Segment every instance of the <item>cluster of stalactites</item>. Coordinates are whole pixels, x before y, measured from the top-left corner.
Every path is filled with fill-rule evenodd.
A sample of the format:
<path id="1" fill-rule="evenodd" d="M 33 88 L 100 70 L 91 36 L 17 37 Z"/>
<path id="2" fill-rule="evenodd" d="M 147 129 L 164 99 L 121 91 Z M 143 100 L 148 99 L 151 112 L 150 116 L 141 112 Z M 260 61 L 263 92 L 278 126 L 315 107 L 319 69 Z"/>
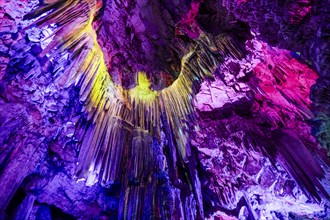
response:
<path id="1" fill-rule="evenodd" d="M 30 17 L 36 16 L 48 11 L 52 10 L 49 14 L 35 22 L 37 26 L 42 27 L 55 23 L 59 25 L 54 34 L 53 40 L 43 52 L 44 54 L 49 53 L 54 56 L 65 51 L 71 51 L 71 63 L 64 73 L 56 78 L 56 82 L 64 87 L 75 86 L 80 87 L 79 98 L 82 105 L 82 116 L 87 123 L 82 123 L 77 126 L 76 136 L 81 138 L 80 149 L 77 166 L 77 177 L 86 179 L 86 185 L 92 185 L 98 181 L 105 186 L 118 181 L 123 183 L 122 205 L 124 214 L 131 212 L 138 214 L 134 211 L 137 206 L 144 207 L 139 202 L 139 195 L 147 196 L 148 187 L 155 187 L 156 183 L 151 174 L 162 169 L 155 163 L 157 156 L 153 144 L 153 138 L 159 135 L 161 130 L 165 130 L 169 142 L 171 162 L 167 161 L 171 167 L 177 167 L 179 162 L 184 168 L 191 160 L 191 151 L 189 143 L 189 127 L 195 120 L 195 111 L 192 100 L 198 91 L 201 83 L 206 77 L 213 77 L 213 71 L 224 61 L 226 56 L 239 58 L 244 55 L 234 38 L 228 34 L 219 35 L 214 39 L 202 32 L 197 39 L 192 39 L 188 50 L 183 46 L 185 52 L 181 62 L 181 70 L 177 79 L 168 87 L 160 91 L 153 91 L 150 87 L 150 83 L 145 73 L 139 72 L 138 77 L 138 85 L 133 89 L 125 90 L 119 85 L 114 84 L 107 70 L 102 50 L 97 41 L 97 37 L 92 25 L 94 15 L 98 8 L 96 2 L 92 1 L 71 0 L 69 1 L 59 1 L 39 8 Z M 203 209 L 200 183 L 195 170 L 191 170 L 187 173 L 191 190 L 194 192 L 201 216 L 203 216 Z M 129 183 L 135 186 L 149 186 L 143 189 L 128 187 Z M 154 198 L 155 194 L 149 197 Z"/>
<path id="2" fill-rule="evenodd" d="M 114 164 L 108 161 L 115 161 L 114 157 L 123 158 L 122 154 L 125 140 L 131 139 L 125 135 L 131 134 L 133 129 L 141 129 L 153 133 L 160 134 L 161 120 L 165 120 L 171 131 L 180 156 L 183 161 L 188 162 L 190 153 L 190 148 L 187 140 L 189 123 L 194 121 L 195 117 L 192 101 L 199 88 L 200 83 L 207 77 L 212 77 L 213 72 L 219 63 L 223 62 L 226 56 L 242 57 L 242 52 L 230 35 L 219 35 L 214 40 L 202 32 L 198 39 L 194 39 L 189 51 L 182 59 L 180 74 L 173 84 L 160 91 L 154 91 L 150 89 L 150 83 L 145 73 L 139 73 L 138 85 L 133 89 L 125 90 L 119 85 L 114 84 L 107 70 L 104 59 L 103 53 L 97 41 L 97 37 L 92 25 L 95 13 L 99 7 L 95 1 L 84 1 L 73 0 L 69 1 L 60 1 L 41 7 L 27 17 L 34 17 L 51 10 L 49 14 L 33 23 L 40 27 L 55 23 L 60 25 L 53 34 L 53 40 L 43 52 L 43 54 L 49 53 L 53 56 L 67 50 L 72 52 L 70 65 L 63 74 L 56 79 L 57 83 L 66 87 L 73 85 L 80 87 L 79 98 L 83 106 L 82 110 L 86 115 L 86 120 L 92 122 L 84 128 L 85 134 L 80 149 L 77 172 L 82 176 L 90 176 L 88 184 L 92 184 L 100 179 L 104 184 L 114 182 L 118 177 L 118 166 L 122 163 Z"/>

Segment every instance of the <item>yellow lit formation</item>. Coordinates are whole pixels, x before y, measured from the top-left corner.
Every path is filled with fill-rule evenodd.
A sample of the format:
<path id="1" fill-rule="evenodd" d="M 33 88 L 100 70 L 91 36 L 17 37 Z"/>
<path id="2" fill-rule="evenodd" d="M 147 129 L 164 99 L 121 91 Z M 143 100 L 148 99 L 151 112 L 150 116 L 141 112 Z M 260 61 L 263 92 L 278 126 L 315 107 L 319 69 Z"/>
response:
<path id="1" fill-rule="evenodd" d="M 150 102 L 155 100 L 158 94 L 157 91 L 152 91 L 150 88 L 151 84 L 146 75 L 144 72 L 139 72 L 138 75 L 138 85 L 134 88 L 130 90 L 129 89 L 129 94 L 132 99 L 139 100 L 146 102 Z"/>
<path id="2" fill-rule="evenodd" d="M 212 77 L 213 73 L 219 62 L 223 62 L 227 54 L 233 57 L 241 57 L 243 53 L 230 35 L 220 35 L 212 39 L 204 34 L 190 43 L 189 47 L 182 46 L 182 53 L 187 54 L 182 58 L 180 75 L 172 85 L 160 91 L 153 91 L 150 87 L 151 83 L 144 72 L 138 72 L 138 85 L 133 89 L 125 90 L 119 85 L 114 84 L 108 72 L 103 53 L 98 43 L 96 34 L 92 25 L 94 17 L 102 2 L 101 0 L 51 0 L 38 8 L 27 17 L 34 18 L 50 11 L 47 15 L 37 20 L 33 25 L 44 27 L 51 24 L 57 24 L 56 30 L 53 34 L 54 38 L 41 55 L 50 54 L 55 56 L 67 51 L 70 52 L 70 65 L 56 80 L 57 84 L 64 87 L 76 86 L 80 88 L 79 97 L 82 106 L 81 119 L 77 125 L 75 136 L 79 141 L 79 156 L 76 171 L 78 178 L 86 178 L 86 185 L 92 185 L 99 180 L 103 186 L 119 181 L 123 184 L 125 192 L 124 201 L 120 206 L 126 219 L 128 213 L 136 214 L 137 207 L 143 203 L 138 198 L 142 198 L 147 195 L 154 197 L 153 201 L 158 200 L 153 196 L 148 194 L 150 189 L 143 184 L 152 184 L 154 171 L 160 172 L 160 165 L 156 165 L 160 153 L 155 153 L 153 143 L 155 137 L 160 137 L 161 130 L 166 133 L 167 148 L 170 160 L 167 160 L 167 167 L 190 166 L 191 154 L 190 145 L 188 141 L 189 127 L 195 123 L 195 111 L 192 105 L 192 99 L 198 91 L 200 83 L 207 77 Z M 196 195 L 196 202 L 200 210 L 203 210 L 202 198 L 199 193 L 201 186 L 194 173 L 189 173 L 190 187 Z M 147 181 L 131 187 L 128 181 L 130 178 Z M 179 178 L 177 171 L 174 175 Z M 132 206 L 136 210 L 129 210 Z"/>
<path id="3" fill-rule="evenodd" d="M 100 6 L 95 0 L 55 0 L 50 3 L 40 7 L 29 16 L 36 17 L 48 11 L 53 10 L 49 14 L 37 20 L 33 25 L 44 27 L 50 24 L 58 24 L 53 40 L 42 54 L 52 52 L 53 57 L 65 51 L 71 51 L 71 64 L 60 77 L 56 78 L 57 84 L 67 87 L 74 85 L 80 88 L 79 99 L 82 105 L 83 121 L 79 124 L 75 135 L 81 139 L 77 170 L 77 176 L 87 178 L 87 185 L 91 185 L 100 179 L 102 184 L 110 184 L 122 178 L 126 181 L 123 171 L 129 166 L 133 166 L 131 174 L 124 174 L 141 178 L 141 174 L 146 173 L 151 162 L 146 160 L 154 160 L 152 152 L 152 141 L 151 134 L 158 137 L 162 126 L 167 128 L 167 140 L 172 144 L 171 148 L 172 166 L 176 166 L 177 160 L 186 165 L 190 161 L 191 151 L 188 141 L 189 126 L 195 121 L 195 112 L 191 101 L 197 92 L 200 84 L 207 77 L 212 77 L 213 73 L 219 62 L 223 60 L 228 51 L 230 56 L 239 57 L 243 54 L 230 36 L 222 35 L 217 36 L 214 40 L 203 34 L 185 50 L 186 55 L 182 59 L 180 74 L 174 83 L 161 91 L 153 91 L 150 87 L 151 83 L 144 72 L 138 72 L 138 85 L 133 89 L 125 90 L 119 85 L 114 84 L 108 72 L 103 53 L 98 43 L 96 34 L 92 25 L 95 14 Z M 133 157 L 130 164 L 124 164 L 129 156 Z M 202 199 L 198 196 L 197 202 L 202 208 Z M 198 183 L 194 181 L 195 188 L 198 188 Z M 129 201 L 128 196 L 125 202 Z"/>

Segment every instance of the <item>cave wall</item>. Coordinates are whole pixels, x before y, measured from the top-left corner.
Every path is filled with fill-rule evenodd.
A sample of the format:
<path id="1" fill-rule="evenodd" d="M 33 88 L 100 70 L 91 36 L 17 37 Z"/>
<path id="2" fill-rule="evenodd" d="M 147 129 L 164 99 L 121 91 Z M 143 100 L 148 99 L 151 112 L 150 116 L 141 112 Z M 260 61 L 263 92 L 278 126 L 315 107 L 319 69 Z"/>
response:
<path id="1" fill-rule="evenodd" d="M 262 219 L 297 219 L 304 217 L 329 219 L 327 208 L 329 182 L 327 151 L 323 148 L 329 148 L 329 24 L 329 5 L 327 1 L 213 1 L 202 1 L 195 21 L 201 30 L 213 36 L 226 32 L 240 31 L 245 28 L 250 29 L 252 34 L 244 43 L 247 55 L 241 59 L 229 58 L 214 71 L 215 79 L 203 82 L 194 102 L 198 115 L 197 123 L 191 130 L 190 139 L 197 162 L 197 172 L 201 187 L 205 216 L 212 219 Z M 0 1 L 0 80 L 0 148 L 0 214 L 3 219 L 118 219 L 120 184 L 103 187 L 98 183 L 88 187 L 74 176 L 79 152 L 79 135 L 74 131 L 80 117 L 79 89 L 73 86 L 67 88 L 60 87 L 53 81 L 70 63 L 67 53 L 54 57 L 38 55 L 50 41 L 48 37 L 56 27 L 22 29 L 32 22 L 23 20 L 23 16 L 34 8 L 40 1 Z M 196 199 L 192 196 L 178 198 L 187 205 L 184 210 L 173 210 L 173 218 L 183 212 L 192 219 L 196 218 Z M 179 193 L 172 184 L 165 181 L 164 192 L 169 189 L 171 194 Z"/>

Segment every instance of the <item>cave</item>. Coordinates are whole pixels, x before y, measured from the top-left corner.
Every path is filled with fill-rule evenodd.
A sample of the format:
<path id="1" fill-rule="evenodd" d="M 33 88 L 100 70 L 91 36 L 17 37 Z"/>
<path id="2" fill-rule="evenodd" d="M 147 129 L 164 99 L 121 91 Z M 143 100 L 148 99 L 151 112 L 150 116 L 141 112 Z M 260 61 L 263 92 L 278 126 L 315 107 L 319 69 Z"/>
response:
<path id="1" fill-rule="evenodd" d="M 19 0 L 0 0 L 0 220 L 52 220 L 174 219 L 243 220 L 330 219 L 330 5 L 328 0 L 232 0 Z"/>

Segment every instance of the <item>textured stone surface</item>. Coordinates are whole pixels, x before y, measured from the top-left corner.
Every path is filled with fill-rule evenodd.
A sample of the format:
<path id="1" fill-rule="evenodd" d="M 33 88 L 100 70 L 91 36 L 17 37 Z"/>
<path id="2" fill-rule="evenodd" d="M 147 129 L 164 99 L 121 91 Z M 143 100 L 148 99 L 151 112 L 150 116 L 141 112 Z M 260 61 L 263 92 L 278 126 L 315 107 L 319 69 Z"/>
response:
<path id="1" fill-rule="evenodd" d="M 218 3 L 233 13 L 235 17 L 249 23 L 253 31 L 257 34 L 259 38 L 264 40 L 271 45 L 280 47 L 292 51 L 299 53 L 294 55 L 300 61 L 309 63 L 317 72 L 320 77 L 311 91 L 311 97 L 313 102 L 315 117 L 314 133 L 323 146 L 329 149 L 328 141 L 329 139 L 329 115 L 326 92 L 329 87 L 328 81 L 329 77 L 330 61 L 329 44 L 329 18 L 330 6 L 328 1 L 271 1 L 221 1 Z M 319 89 L 324 92 L 321 94 L 315 92 Z"/>
<path id="2" fill-rule="evenodd" d="M 234 93 L 230 92 L 229 86 L 224 85 L 213 88 L 212 83 L 208 90 L 211 94 L 203 92 L 203 85 L 197 97 L 197 101 L 203 101 L 203 105 L 196 105 L 203 120 L 199 122 L 200 127 L 194 140 L 195 145 L 201 153 L 200 157 L 203 169 L 206 174 L 204 179 L 205 183 L 204 190 L 214 203 L 208 207 L 226 208 L 225 212 L 229 214 L 240 202 L 244 201 L 251 205 L 247 211 L 254 219 L 265 218 L 272 218 L 273 213 L 280 212 L 283 217 L 288 218 L 288 212 L 302 210 L 312 215 L 317 205 L 303 206 L 301 205 L 309 200 L 290 175 L 295 175 L 287 162 L 294 159 L 295 154 L 291 154 L 289 160 L 281 158 L 289 156 L 273 145 L 278 145 L 276 138 L 271 138 L 272 133 L 283 126 L 298 132 L 301 139 L 305 142 L 309 142 L 311 150 L 319 149 L 318 144 L 310 134 L 309 126 L 302 121 L 302 117 L 313 117 L 306 105 L 311 102 L 308 99 L 308 89 L 315 81 L 316 73 L 309 69 L 305 69 L 302 64 L 294 60 L 287 51 L 271 48 L 262 43 L 253 41 L 253 53 L 246 59 L 254 59 L 246 69 L 252 69 L 254 73 L 248 82 L 242 83 L 241 89 L 246 85 L 250 85 L 248 90 L 239 90 Z M 216 106 L 212 103 L 212 91 L 224 90 L 229 92 L 225 93 L 226 97 L 218 100 L 225 102 Z M 292 100 L 305 100 L 308 103 L 292 105 Z M 296 75 L 297 70 L 302 71 L 300 77 L 290 78 L 290 74 Z M 272 163 L 263 153 L 264 149 L 270 158 L 274 157 Z M 282 207 L 291 200 L 295 201 L 290 206 Z M 236 77 L 232 77 L 232 86 L 235 86 Z M 209 99 L 199 99 L 199 95 L 204 98 L 211 96 Z M 244 62 L 241 62 L 241 69 L 244 70 Z M 287 147 L 298 148 L 298 144 Z M 278 68 L 268 68 L 273 65 Z M 281 65 L 282 71 L 277 70 Z M 255 202 L 256 196 L 259 201 Z M 275 198 L 270 199 L 274 194 Z M 291 99 L 287 97 L 291 94 Z"/>
<path id="3" fill-rule="evenodd" d="M 113 67 L 108 70 L 117 84 L 123 84 L 124 87 L 131 88 L 136 84 L 136 75 L 131 74 L 140 71 L 144 71 L 154 78 L 155 87 L 161 79 L 158 75 L 166 73 L 169 77 L 176 78 L 180 70 L 180 60 L 183 56 L 175 51 L 175 37 L 174 33 L 175 25 L 187 12 L 189 8 L 189 4 L 184 1 L 171 1 L 157 2 L 145 0 L 147 1 L 129 1 L 124 3 L 115 1 L 108 1 L 105 6 L 104 10 L 100 16 L 100 28 L 98 32 L 98 40 L 102 47 L 106 58 L 106 62 Z"/>
<path id="4" fill-rule="evenodd" d="M 183 164 L 189 168 L 173 167 L 168 161 L 178 159 L 171 158 L 170 143 L 163 132 L 158 141 L 143 132 L 133 134 L 133 154 L 128 160 L 133 170 L 135 166 L 144 166 L 142 176 L 147 177 L 152 172 L 152 181 L 139 180 L 132 171 L 125 180 L 130 184 L 126 195 L 121 195 L 121 182 L 102 187 L 99 183 L 89 186 L 75 177 L 81 136 L 75 129 L 81 117 L 78 88 L 73 86 L 64 89 L 56 84 L 55 77 L 63 72 L 71 61 L 67 53 L 52 57 L 39 55 L 51 40 L 47 38 L 57 26 L 19 31 L 32 22 L 21 20 L 39 1 L 0 0 L 0 193 L 0 219 L 113 219 L 122 218 L 124 208 L 119 205 L 127 197 L 129 202 L 126 206 L 130 213 L 138 213 L 145 218 L 151 213 L 156 213 L 154 218 L 161 216 L 171 219 L 186 218 L 195 219 L 201 218 L 198 197 L 202 201 L 205 217 L 211 219 L 299 219 L 303 218 L 330 219 L 328 211 L 329 173 L 326 152 L 311 134 L 316 137 L 324 147 L 330 148 L 329 111 L 329 11 L 327 1 L 219 1 L 207 0 L 201 4 L 196 16 L 185 16 L 189 10 L 190 1 L 124 1 L 107 1 L 94 24 L 98 29 L 98 37 L 108 64 L 112 66 L 110 74 L 118 84 L 131 88 L 136 82 L 136 72 L 143 70 L 155 77 L 155 81 L 171 82 L 177 75 L 172 75 L 165 80 L 170 71 L 176 72 L 180 65 L 182 54 L 175 52 L 175 39 L 189 44 L 202 30 L 214 37 L 224 32 L 242 37 L 238 44 L 245 49 L 246 56 L 240 59 L 228 56 L 214 72 L 215 80 L 208 79 L 204 81 L 193 103 L 198 113 L 197 123 L 191 126 L 189 139 L 192 146 L 191 163 Z M 157 204 L 157 208 L 134 211 L 135 202 L 143 200 L 149 205 Z M 144 155 L 140 147 L 153 145 L 150 155 Z M 142 197 L 135 197 L 141 183 L 147 193 Z M 253 37 L 248 35 L 250 27 Z"/>

